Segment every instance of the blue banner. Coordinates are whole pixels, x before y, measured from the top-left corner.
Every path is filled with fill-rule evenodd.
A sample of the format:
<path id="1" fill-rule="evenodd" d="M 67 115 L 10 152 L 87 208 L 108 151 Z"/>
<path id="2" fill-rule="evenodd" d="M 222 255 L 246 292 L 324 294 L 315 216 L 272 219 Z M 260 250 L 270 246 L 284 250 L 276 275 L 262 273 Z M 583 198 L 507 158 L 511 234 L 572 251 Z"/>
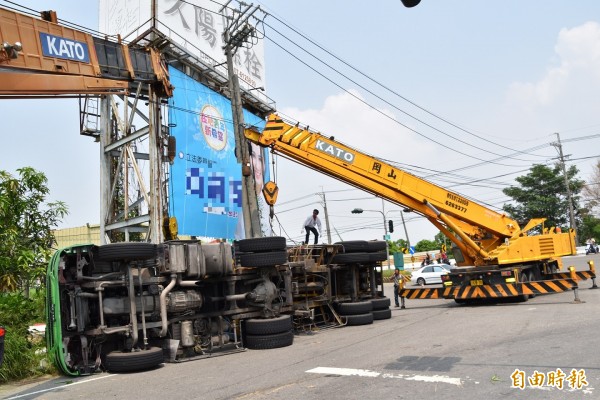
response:
<path id="1" fill-rule="evenodd" d="M 174 95 L 170 100 L 169 121 L 172 136 L 176 137 L 176 156 L 171 168 L 170 189 L 170 215 L 177 217 L 179 234 L 206 237 L 228 239 L 240 238 L 243 231 L 241 168 L 234 153 L 235 141 L 230 100 L 194 80 L 176 69 L 169 67 L 170 79 L 175 88 Z M 256 184 L 259 191 L 268 179 L 267 149 L 252 144 L 253 155 L 252 160 L 255 167 Z M 246 124 L 254 125 L 262 129 L 266 123 L 263 119 L 244 110 L 244 120 Z"/>

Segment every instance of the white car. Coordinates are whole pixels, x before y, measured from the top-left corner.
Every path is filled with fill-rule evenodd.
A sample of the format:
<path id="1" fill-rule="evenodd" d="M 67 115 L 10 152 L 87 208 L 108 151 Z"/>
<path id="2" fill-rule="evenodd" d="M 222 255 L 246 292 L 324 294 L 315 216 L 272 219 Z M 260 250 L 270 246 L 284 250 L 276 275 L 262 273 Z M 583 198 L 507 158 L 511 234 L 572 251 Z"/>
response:
<path id="1" fill-rule="evenodd" d="M 413 284 L 422 285 L 433 283 L 442 283 L 441 276 L 446 274 L 450 271 L 451 267 L 446 264 L 429 264 L 431 265 L 424 266 L 415 271 L 411 275 L 411 281 Z"/>

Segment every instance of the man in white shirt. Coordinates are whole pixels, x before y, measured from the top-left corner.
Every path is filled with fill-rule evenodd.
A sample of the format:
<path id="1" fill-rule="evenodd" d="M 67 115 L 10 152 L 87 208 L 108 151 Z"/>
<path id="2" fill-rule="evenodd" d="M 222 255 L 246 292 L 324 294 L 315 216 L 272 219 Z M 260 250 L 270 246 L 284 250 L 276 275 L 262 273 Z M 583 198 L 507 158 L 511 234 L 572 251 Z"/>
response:
<path id="1" fill-rule="evenodd" d="M 318 242 L 318 238 L 321 231 L 321 222 L 318 216 L 319 212 L 317 209 L 313 209 L 313 214 L 306 219 L 302 228 L 301 233 L 306 229 L 306 235 L 305 239 L 304 244 L 308 244 L 310 232 L 314 233 L 314 244 L 316 245 Z M 317 230 L 318 227 L 318 232 Z"/>

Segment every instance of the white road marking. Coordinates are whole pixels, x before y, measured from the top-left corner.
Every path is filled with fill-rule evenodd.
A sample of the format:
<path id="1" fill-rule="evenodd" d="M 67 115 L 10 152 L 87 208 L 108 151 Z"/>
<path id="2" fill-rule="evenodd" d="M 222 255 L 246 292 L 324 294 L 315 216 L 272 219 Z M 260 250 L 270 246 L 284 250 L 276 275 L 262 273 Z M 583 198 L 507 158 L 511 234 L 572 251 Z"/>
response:
<path id="1" fill-rule="evenodd" d="M 79 381 L 73 383 L 69 383 L 62 385 L 46 389 L 28 393 L 23 394 L 16 396 L 11 397 L 6 399 L 7 400 L 19 399 L 20 398 L 30 396 L 37 394 L 55 390 L 64 388 L 65 387 L 86 383 L 97 380 L 106 378 L 112 376 L 111 374 L 107 374 L 107 375 Z"/>
<path id="2" fill-rule="evenodd" d="M 462 382 L 460 378 L 454 378 L 446 376 L 435 375 L 431 376 L 419 375 L 410 375 L 382 373 L 374 371 L 359 369 L 342 368 L 322 367 L 318 367 L 305 372 L 309 373 L 313 373 L 346 376 L 355 376 L 376 378 L 377 377 L 385 378 L 402 379 L 412 381 L 432 382 L 452 384 L 458 386 L 462 385 Z"/>
<path id="3" fill-rule="evenodd" d="M 308 373 L 331 374 L 335 375 L 348 376 L 376 377 L 377 377 L 381 374 L 373 371 L 358 369 L 342 368 L 320 367 L 319 367 L 306 371 Z"/>

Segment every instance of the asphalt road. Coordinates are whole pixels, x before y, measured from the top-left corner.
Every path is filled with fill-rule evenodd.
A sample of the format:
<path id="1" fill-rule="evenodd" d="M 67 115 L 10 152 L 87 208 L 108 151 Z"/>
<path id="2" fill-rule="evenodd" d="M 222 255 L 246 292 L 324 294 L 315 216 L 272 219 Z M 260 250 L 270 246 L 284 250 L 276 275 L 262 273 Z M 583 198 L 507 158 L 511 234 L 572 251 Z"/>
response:
<path id="1" fill-rule="evenodd" d="M 407 310 L 393 309 L 391 319 L 364 326 L 336 328 L 296 336 L 292 346 L 273 350 L 250 350 L 224 356 L 176 364 L 167 364 L 154 370 L 132 374 L 102 374 L 74 379 L 61 377 L 18 387 L 0 387 L 0 397 L 10 399 L 127 399 L 132 398 L 155 399 L 173 398 L 200 399 L 439 399 L 571 399 L 600 398 L 600 351 L 598 347 L 600 290 L 592 290 L 591 280 L 580 283 L 579 302 L 574 302 L 574 292 L 539 296 L 524 303 L 511 302 L 466 306 L 447 300 L 427 300 L 407 301 Z M 591 257 L 565 258 L 565 266 L 573 265 L 580 269 L 588 268 L 585 262 Z"/>

